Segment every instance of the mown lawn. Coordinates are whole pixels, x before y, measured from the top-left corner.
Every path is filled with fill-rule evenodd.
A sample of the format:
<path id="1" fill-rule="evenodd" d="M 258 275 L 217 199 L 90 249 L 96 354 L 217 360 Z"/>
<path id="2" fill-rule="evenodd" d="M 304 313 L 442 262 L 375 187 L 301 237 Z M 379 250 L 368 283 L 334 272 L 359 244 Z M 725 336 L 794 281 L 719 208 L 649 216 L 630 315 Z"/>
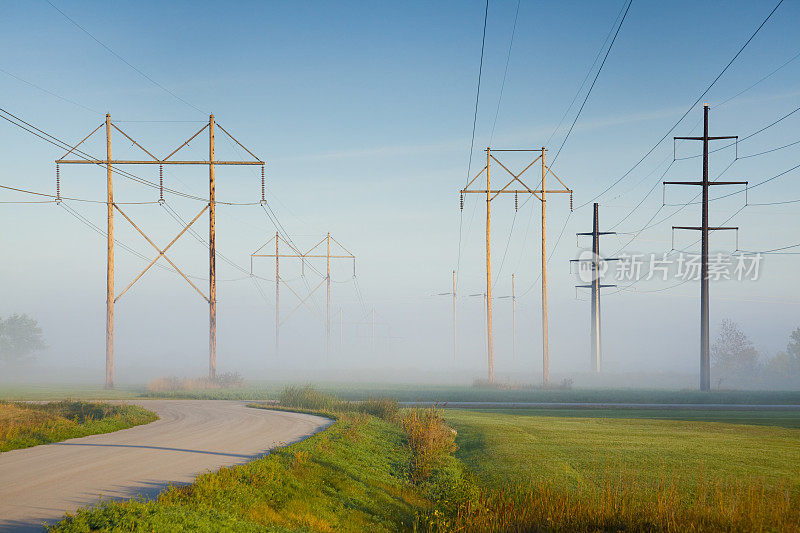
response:
<path id="1" fill-rule="evenodd" d="M 627 529 L 716 530 L 799 530 L 800 521 L 800 429 L 695 421 L 535 416 L 522 412 L 447 410 L 445 419 L 458 430 L 459 457 L 489 488 L 516 493 L 511 506 L 540 507 L 535 518 L 544 520 L 564 514 L 559 530 L 623 527 Z M 531 520 L 530 511 L 521 512 L 521 520 Z M 569 515 L 584 517 L 572 523 Z"/>
<path id="2" fill-rule="evenodd" d="M 642 481 L 656 481 L 666 474 L 680 479 L 690 490 L 702 476 L 707 480 L 732 480 L 752 477 L 765 478 L 772 486 L 785 485 L 800 490 L 800 429 L 750 426 L 697 421 L 531 416 L 525 413 L 484 411 L 446 410 L 445 417 L 459 432 L 457 456 L 482 477 L 495 483 L 511 479 L 519 481 L 546 480 L 569 487 L 590 486 L 607 472 L 617 473 L 621 470 L 636 475 Z"/>
<path id="3" fill-rule="evenodd" d="M 62 441 L 67 439 L 102 433 L 107 433 L 151 422 L 158 419 L 156 414 L 141 407 L 130 405 L 116 405 L 75 401 L 61 401 L 40 404 L 0 402 L 0 452 L 43 444 Z"/>
<path id="4" fill-rule="evenodd" d="M 731 424 L 739 424 L 793 428 L 800 429 L 800 410 L 742 410 L 726 409 L 722 410 L 696 409 L 690 409 L 594 408 L 506 408 L 504 409 L 475 409 L 475 412 L 481 412 L 489 414 L 505 414 L 514 416 L 539 417 L 574 418 L 648 419 L 653 420 L 673 420 L 703 422 L 719 422 Z"/>

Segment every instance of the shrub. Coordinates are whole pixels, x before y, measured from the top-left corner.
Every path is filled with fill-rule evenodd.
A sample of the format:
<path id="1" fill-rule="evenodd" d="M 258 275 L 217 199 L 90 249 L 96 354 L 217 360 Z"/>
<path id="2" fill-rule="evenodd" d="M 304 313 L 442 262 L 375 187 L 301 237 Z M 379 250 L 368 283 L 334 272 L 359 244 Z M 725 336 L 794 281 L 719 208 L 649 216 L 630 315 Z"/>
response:
<path id="1" fill-rule="evenodd" d="M 400 424 L 407 437 L 412 454 L 411 474 L 414 481 L 420 481 L 428 478 L 436 467 L 441 465 L 446 458 L 458 448 L 455 442 L 456 431 L 445 424 L 444 419 L 436 408 L 411 409 L 400 418 Z"/>

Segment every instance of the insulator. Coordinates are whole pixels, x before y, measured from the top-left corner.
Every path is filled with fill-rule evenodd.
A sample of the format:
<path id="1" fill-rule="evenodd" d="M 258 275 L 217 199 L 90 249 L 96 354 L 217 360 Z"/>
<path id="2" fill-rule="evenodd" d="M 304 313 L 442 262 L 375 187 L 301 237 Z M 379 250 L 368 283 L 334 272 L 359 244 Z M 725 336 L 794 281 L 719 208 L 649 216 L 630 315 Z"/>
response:
<path id="1" fill-rule="evenodd" d="M 266 203 L 265 196 L 265 169 L 264 165 L 262 165 L 261 170 L 261 200 L 260 202 L 262 206 Z"/>
<path id="2" fill-rule="evenodd" d="M 161 163 L 159 166 L 159 190 L 160 194 L 158 202 L 162 204 L 165 202 L 163 194 L 164 191 L 163 186 L 163 166 Z"/>
<path id="3" fill-rule="evenodd" d="M 570 195 L 570 211 L 573 212 L 573 193 L 571 190 Z"/>
<path id="4" fill-rule="evenodd" d="M 460 208 L 463 212 L 464 202 L 464 197 L 463 192 L 460 196 Z"/>
<path id="5" fill-rule="evenodd" d="M 56 196 L 55 200 L 57 204 L 61 202 L 60 179 L 60 168 L 58 162 L 56 165 Z"/>
<path id="6" fill-rule="evenodd" d="M 515 211 L 518 211 L 518 193 L 515 192 Z"/>

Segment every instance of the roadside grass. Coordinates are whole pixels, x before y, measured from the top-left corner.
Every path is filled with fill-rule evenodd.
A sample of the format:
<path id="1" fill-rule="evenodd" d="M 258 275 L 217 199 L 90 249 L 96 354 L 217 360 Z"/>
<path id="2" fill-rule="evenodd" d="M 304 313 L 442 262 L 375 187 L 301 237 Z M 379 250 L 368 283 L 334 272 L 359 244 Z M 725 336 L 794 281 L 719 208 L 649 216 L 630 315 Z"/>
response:
<path id="1" fill-rule="evenodd" d="M 480 530 L 527 530 L 534 526 L 556 531 L 634 530 L 641 531 L 800 531 L 800 430 L 703 422 L 593 418 L 565 418 L 529 416 L 515 412 L 448 410 L 445 419 L 459 431 L 457 456 L 480 478 L 484 488 L 477 501 L 464 501 L 452 526 Z"/>
<path id="2" fill-rule="evenodd" d="M 53 527 L 52 531 L 64 532 L 93 531 L 140 531 L 155 532 L 178 531 L 403 531 L 416 529 L 428 515 L 434 515 L 441 496 L 459 485 L 462 471 L 456 459 L 446 451 L 436 462 L 436 467 L 423 476 L 417 469 L 414 452 L 407 444 L 406 434 L 394 419 L 405 416 L 384 408 L 387 420 L 361 412 L 359 406 L 329 398 L 322 398 L 309 389 L 295 389 L 284 394 L 295 401 L 285 409 L 304 410 L 309 403 L 321 402 L 336 419 L 331 426 L 301 442 L 275 450 L 261 459 L 199 476 L 192 484 L 168 489 L 154 501 L 107 502 L 93 509 L 80 510 Z"/>
<path id="3" fill-rule="evenodd" d="M 78 401 L 62 401 L 39 404 L 0 402 L 0 452 L 23 448 L 95 434 L 111 432 L 151 422 L 158 419 L 156 414 L 138 406 L 116 405 Z"/>

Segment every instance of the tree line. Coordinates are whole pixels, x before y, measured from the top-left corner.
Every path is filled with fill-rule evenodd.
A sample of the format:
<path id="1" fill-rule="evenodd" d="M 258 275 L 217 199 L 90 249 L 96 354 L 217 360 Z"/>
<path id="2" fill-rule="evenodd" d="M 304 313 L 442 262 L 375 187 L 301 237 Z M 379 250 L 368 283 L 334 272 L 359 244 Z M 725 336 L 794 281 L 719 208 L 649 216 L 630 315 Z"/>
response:
<path id="1" fill-rule="evenodd" d="M 718 336 L 711 348 L 711 355 L 713 367 L 712 375 L 717 388 L 746 387 L 760 387 L 796 389 L 800 384 L 800 326 L 790 333 L 786 349 L 770 357 L 763 357 L 738 324 L 731 320 L 727 319 L 722 321 Z"/>

